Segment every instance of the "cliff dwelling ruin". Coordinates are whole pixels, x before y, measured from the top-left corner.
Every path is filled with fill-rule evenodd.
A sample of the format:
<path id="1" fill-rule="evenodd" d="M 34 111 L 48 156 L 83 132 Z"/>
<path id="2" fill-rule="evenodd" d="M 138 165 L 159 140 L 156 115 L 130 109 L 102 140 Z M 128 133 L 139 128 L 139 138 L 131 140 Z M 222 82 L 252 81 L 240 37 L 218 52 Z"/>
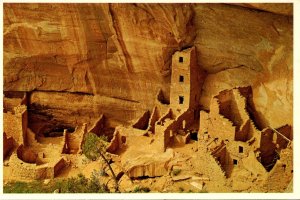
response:
<path id="1" fill-rule="evenodd" d="M 101 172 L 100 181 L 107 186 L 110 192 L 116 192 L 112 179 L 116 178 L 120 192 L 133 192 L 138 187 L 148 188 L 152 192 L 292 192 L 293 174 L 292 63 L 292 13 L 257 12 L 261 8 L 248 5 L 206 4 L 165 5 L 166 11 L 154 4 L 95 4 L 53 5 L 59 15 L 48 16 L 47 11 L 54 12 L 45 4 L 4 4 L 4 80 L 3 103 L 3 165 L 4 186 L 15 181 L 41 181 L 65 179 L 82 174 L 88 178 L 95 171 Z M 83 152 L 83 146 L 89 133 L 94 133 L 98 138 L 107 137 L 107 145 L 104 154 L 114 173 L 113 175 L 104 160 L 89 160 Z M 210 20 L 217 21 L 224 18 L 229 27 L 217 28 Z M 230 21 L 227 15 L 234 11 L 245 18 Z M 273 32 L 263 31 L 253 32 L 250 28 L 267 27 L 271 24 Z M 229 41 L 228 51 L 222 53 L 218 42 Z M 249 52 L 237 52 L 229 45 L 250 48 Z M 246 32 L 241 31 L 236 24 L 245 24 Z M 82 43 L 76 40 L 74 34 L 82 34 Z M 224 34 L 223 38 L 211 30 L 215 28 Z M 165 26 L 161 24 L 165 16 L 170 16 Z M 42 18 L 37 20 L 34 10 L 41 13 Z M 86 22 L 84 26 L 78 24 L 74 19 Z M 76 27 L 74 33 L 64 27 Z M 250 17 L 254 24 L 246 25 Z M 172 30 L 167 37 L 165 29 Z M 250 34 L 253 41 L 245 40 Z M 130 19 L 121 21 L 128 14 Z M 18 38 L 21 31 L 25 37 Z M 58 44 L 49 48 L 51 42 Z M 30 23 L 38 28 L 33 30 Z M 250 45 L 255 42 L 255 49 Z M 64 17 L 68 12 L 73 14 Z M 284 72 L 282 65 L 287 66 Z M 19 19 L 24 14 L 25 18 Z"/>

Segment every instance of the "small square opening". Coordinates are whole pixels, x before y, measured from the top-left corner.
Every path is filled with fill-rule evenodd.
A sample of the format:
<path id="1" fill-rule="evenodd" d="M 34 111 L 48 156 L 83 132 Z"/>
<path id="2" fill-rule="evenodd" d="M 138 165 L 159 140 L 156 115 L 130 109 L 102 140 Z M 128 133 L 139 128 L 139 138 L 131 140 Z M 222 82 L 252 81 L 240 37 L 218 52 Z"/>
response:
<path id="1" fill-rule="evenodd" d="M 179 62 L 182 63 L 183 63 L 183 57 L 179 57 Z"/>
<path id="2" fill-rule="evenodd" d="M 239 153 L 243 153 L 243 147 L 241 146 L 239 146 Z"/>
<path id="3" fill-rule="evenodd" d="M 179 96 L 179 104 L 183 104 L 184 100 L 184 97 L 183 96 Z"/>
<path id="4" fill-rule="evenodd" d="M 179 78 L 179 82 L 184 82 L 184 76 L 180 75 Z"/>
<path id="5" fill-rule="evenodd" d="M 233 164 L 236 165 L 238 164 L 238 161 L 235 159 L 233 159 Z"/>

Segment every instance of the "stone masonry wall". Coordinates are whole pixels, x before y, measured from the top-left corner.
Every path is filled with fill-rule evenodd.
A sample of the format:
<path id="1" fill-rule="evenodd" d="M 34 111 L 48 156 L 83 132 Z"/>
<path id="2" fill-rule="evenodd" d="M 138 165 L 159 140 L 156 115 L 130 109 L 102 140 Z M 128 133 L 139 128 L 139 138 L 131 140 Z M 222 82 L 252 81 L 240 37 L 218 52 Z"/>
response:
<path id="1" fill-rule="evenodd" d="M 209 116 L 208 131 L 211 136 L 225 140 L 229 140 L 233 141 L 235 137 L 235 133 L 236 127 L 233 126 L 232 122 L 227 119 L 226 118 L 219 114 L 219 105 L 217 101 L 217 99 L 213 98 L 211 103 Z"/>
<path id="2" fill-rule="evenodd" d="M 6 132 L 7 136 L 12 137 L 17 144 L 22 144 L 26 143 L 27 122 L 27 113 L 26 106 L 19 106 L 15 108 L 15 114 L 11 113 L 12 112 L 3 113 L 3 118 L 4 132 Z"/>

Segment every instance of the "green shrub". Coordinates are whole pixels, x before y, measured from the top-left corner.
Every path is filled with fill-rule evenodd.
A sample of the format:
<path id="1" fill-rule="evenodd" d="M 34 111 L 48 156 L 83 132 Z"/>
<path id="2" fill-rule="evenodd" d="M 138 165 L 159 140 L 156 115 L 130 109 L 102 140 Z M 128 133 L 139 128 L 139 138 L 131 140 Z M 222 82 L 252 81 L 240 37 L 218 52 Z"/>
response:
<path id="1" fill-rule="evenodd" d="M 183 187 L 179 187 L 179 192 L 183 192 L 184 190 L 184 188 Z"/>
<path id="2" fill-rule="evenodd" d="M 173 176 L 177 176 L 179 173 L 180 175 L 181 169 L 175 169 L 173 170 L 172 171 Z"/>
<path id="3" fill-rule="evenodd" d="M 137 186 L 135 187 L 133 192 L 136 193 L 147 193 L 151 191 L 150 188 L 146 187 L 143 187 Z"/>
<path id="4" fill-rule="evenodd" d="M 83 154 L 88 158 L 92 160 L 96 160 L 100 156 L 99 149 L 98 147 L 100 142 L 100 138 L 97 135 L 93 133 L 88 133 L 85 137 L 83 147 Z"/>
<path id="5" fill-rule="evenodd" d="M 80 174 L 76 177 L 74 177 L 66 179 L 58 179 L 54 181 L 52 181 L 48 184 L 47 185 L 43 184 L 43 181 L 23 182 L 12 182 L 5 185 L 4 186 L 4 193 L 53 193 L 55 189 L 56 191 L 57 189 L 62 193 L 102 193 L 109 192 L 108 188 L 103 184 L 100 181 L 99 177 L 95 176 L 92 175 L 90 179 L 86 178 L 84 175 Z"/>
<path id="6" fill-rule="evenodd" d="M 200 193 L 207 193 L 209 192 L 205 189 L 203 189 L 198 192 Z"/>
<path id="7" fill-rule="evenodd" d="M 94 161 L 99 158 L 100 154 L 100 152 L 105 152 L 108 139 L 106 136 L 101 136 L 99 137 L 95 134 L 91 132 L 85 136 L 83 147 L 83 153 L 87 158 L 92 160 Z"/>

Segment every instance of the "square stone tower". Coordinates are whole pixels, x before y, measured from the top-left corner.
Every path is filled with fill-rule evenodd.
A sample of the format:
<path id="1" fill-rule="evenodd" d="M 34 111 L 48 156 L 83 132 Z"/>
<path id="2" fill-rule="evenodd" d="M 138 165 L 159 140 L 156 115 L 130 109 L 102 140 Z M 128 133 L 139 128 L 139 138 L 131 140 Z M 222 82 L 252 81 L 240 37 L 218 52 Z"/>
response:
<path id="1" fill-rule="evenodd" d="M 172 60 L 172 73 L 171 77 L 170 100 L 170 105 L 172 109 L 180 112 L 185 111 L 189 109 L 195 109 L 199 104 L 204 75 L 203 71 L 200 68 L 197 64 L 196 51 L 195 47 L 191 47 L 193 48 L 186 49 L 182 51 L 178 51 L 173 55 Z"/>

